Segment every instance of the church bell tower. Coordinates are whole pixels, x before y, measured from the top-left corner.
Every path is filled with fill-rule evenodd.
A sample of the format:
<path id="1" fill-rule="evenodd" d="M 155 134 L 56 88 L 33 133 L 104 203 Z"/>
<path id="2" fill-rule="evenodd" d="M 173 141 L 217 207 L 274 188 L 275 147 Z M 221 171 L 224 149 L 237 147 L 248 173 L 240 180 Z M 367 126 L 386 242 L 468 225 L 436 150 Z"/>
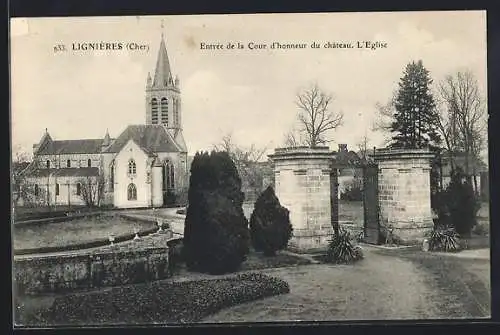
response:
<path id="1" fill-rule="evenodd" d="M 160 124 L 164 126 L 175 133 L 182 130 L 181 107 L 181 102 L 179 84 L 179 79 L 173 76 L 171 70 L 164 35 L 162 31 L 160 44 L 158 52 L 155 71 L 153 77 L 148 73 L 146 88 L 146 124 Z"/>

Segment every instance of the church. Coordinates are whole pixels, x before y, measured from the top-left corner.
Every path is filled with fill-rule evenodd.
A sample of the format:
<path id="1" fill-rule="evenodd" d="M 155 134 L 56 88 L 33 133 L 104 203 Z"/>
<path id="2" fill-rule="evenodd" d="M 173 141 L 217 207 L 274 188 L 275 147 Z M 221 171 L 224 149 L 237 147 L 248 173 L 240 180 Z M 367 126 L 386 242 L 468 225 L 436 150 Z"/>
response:
<path id="1" fill-rule="evenodd" d="M 24 190 L 21 202 L 25 205 L 43 206 L 66 205 L 108 206 L 118 208 L 130 208 L 159 207 L 177 202 L 187 193 L 189 169 L 188 164 L 187 149 L 182 130 L 182 115 L 179 79 L 172 74 L 165 41 L 162 34 L 153 78 L 149 73 L 146 82 L 146 97 L 145 124 L 129 125 L 117 138 L 111 138 L 107 130 L 104 137 L 99 139 L 60 140 L 52 138 L 47 129 L 39 142 L 33 146 L 33 160 L 23 172 L 23 182 L 21 186 Z"/>

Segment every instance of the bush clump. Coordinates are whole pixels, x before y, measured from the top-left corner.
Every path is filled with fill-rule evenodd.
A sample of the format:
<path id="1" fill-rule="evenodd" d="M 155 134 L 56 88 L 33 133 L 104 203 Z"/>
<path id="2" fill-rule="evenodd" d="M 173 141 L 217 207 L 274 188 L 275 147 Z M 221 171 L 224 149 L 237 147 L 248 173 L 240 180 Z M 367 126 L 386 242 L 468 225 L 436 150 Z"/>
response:
<path id="1" fill-rule="evenodd" d="M 437 210 L 438 216 L 438 226 L 446 227 L 450 226 L 454 227 L 457 233 L 462 237 L 466 237 L 470 236 L 471 232 L 477 221 L 476 215 L 480 208 L 480 202 L 474 192 L 472 185 L 459 168 L 456 168 L 452 173 L 450 183 L 444 192 L 435 197 L 440 200 L 436 202 L 438 206 Z"/>
<path id="2" fill-rule="evenodd" d="M 191 166 L 190 184 L 188 194 L 188 203 L 184 231 L 184 246 L 183 251 L 187 267 L 191 270 L 217 274 L 236 271 L 245 259 L 249 251 L 250 239 L 247 220 L 242 209 L 244 195 L 241 191 L 241 181 L 234 163 L 226 152 L 213 152 L 209 153 L 196 153 Z"/>
<path id="3" fill-rule="evenodd" d="M 289 210 L 281 205 L 272 187 L 270 185 L 266 190 L 261 193 L 255 203 L 254 210 L 251 215 L 250 222 L 250 232 L 252 244 L 256 251 L 262 251 L 267 256 L 274 256 L 278 250 L 285 249 L 291 236 L 293 229 L 289 217 Z"/>
<path id="4" fill-rule="evenodd" d="M 460 236 L 456 231 L 454 227 L 448 226 L 441 226 L 434 228 L 430 235 L 429 242 L 429 250 L 436 251 L 454 252 L 460 250 Z"/>
<path id="5" fill-rule="evenodd" d="M 351 238 L 349 231 L 345 230 L 344 228 L 340 228 L 338 235 L 334 235 L 328 246 L 325 261 L 329 263 L 342 264 L 350 264 L 355 262 L 363 258 L 363 253 L 361 247 L 354 245 Z"/>
<path id="6" fill-rule="evenodd" d="M 74 294 L 57 298 L 47 314 L 46 324 L 65 325 L 99 325 L 139 323 L 145 324 L 162 323 L 177 323 L 196 322 L 207 316 L 225 308 L 238 304 L 276 295 L 290 293 L 289 284 L 280 279 L 257 273 L 247 273 L 220 279 L 214 279 L 178 282 L 161 282 L 123 287 L 117 287 L 107 291 Z"/>

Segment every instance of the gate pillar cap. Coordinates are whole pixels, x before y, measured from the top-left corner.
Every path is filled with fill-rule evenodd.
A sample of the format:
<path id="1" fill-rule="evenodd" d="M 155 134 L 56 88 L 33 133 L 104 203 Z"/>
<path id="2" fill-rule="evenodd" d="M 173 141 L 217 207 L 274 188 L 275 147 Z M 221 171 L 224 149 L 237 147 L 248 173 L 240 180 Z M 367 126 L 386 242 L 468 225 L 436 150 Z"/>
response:
<path id="1" fill-rule="evenodd" d="M 415 159 L 430 159 L 434 157 L 434 153 L 428 149 L 390 149 L 384 148 L 386 149 L 377 149 L 373 155 L 375 162 L 385 161 L 390 160 Z"/>
<path id="2" fill-rule="evenodd" d="M 331 159 L 334 154 L 329 148 L 325 146 L 317 147 L 307 147 L 302 147 L 276 148 L 273 154 L 268 155 L 268 157 L 275 161 L 278 160 L 303 159 Z"/>

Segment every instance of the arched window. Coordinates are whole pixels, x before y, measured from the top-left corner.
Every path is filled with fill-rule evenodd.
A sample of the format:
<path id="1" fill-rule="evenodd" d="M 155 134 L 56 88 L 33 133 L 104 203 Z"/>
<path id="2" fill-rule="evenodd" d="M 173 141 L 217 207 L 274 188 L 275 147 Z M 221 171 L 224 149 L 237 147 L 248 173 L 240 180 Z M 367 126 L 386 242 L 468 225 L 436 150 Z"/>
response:
<path id="1" fill-rule="evenodd" d="M 133 200 L 137 200 L 137 190 L 135 184 L 132 183 L 128 185 L 127 192 L 127 198 L 129 201 Z"/>
<path id="2" fill-rule="evenodd" d="M 77 183 L 76 186 L 76 195 L 80 196 L 81 194 L 81 183 Z"/>
<path id="3" fill-rule="evenodd" d="M 68 164 L 66 164 L 68 168 L 71 167 L 71 161 L 69 158 L 66 163 Z"/>
<path id="4" fill-rule="evenodd" d="M 50 160 L 47 160 L 46 163 L 47 170 L 48 169 L 50 168 Z"/>
<path id="5" fill-rule="evenodd" d="M 91 159 L 88 159 L 87 163 L 88 167 L 91 167 L 92 166 L 92 162 Z"/>
<path id="6" fill-rule="evenodd" d="M 134 160 L 132 159 L 130 159 L 128 163 L 128 174 L 133 175 L 137 174 L 136 173 L 136 164 Z"/>
<path id="7" fill-rule="evenodd" d="M 168 126 L 169 122 L 168 107 L 168 101 L 165 97 L 161 99 L 161 123 L 167 126 Z"/>
<path id="8" fill-rule="evenodd" d="M 158 124 L 158 102 L 156 98 L 153 98 L 151 102 L 151 114 L 152 124 Z"/>
<path id="9" fill-rule="evenodd" d="M 173 165 L 169 162 L 167 162 L 164 167 L 164 173 L 165 187 L 167 190 L 172 189 L 173 189 L 175 185 L 174 178 L 174 170 Z"/>
<path id="10" fill-rule="evenodd" d="M 59 196 L 59 185 L 60 184 L 56 183 L 55 188 L 55 195 L 58 196 Z"/>
<path id="11" fill-rule="evenodd" d="M 179 103 L 178 99 L 176 99 L 174 105 L 174 122 L 176 126 L 179 126 Z"/>
<path id="12" fill-rule="evenodd" d="M 36 183 L 34 186 L 34 192 L 35 196 L 38 196 L 39 194 L 39 187 Z"/>
<path id="13" fill-rule="evenodd" d="M 110 191 L 113 191 L 114 189 L 114 164 L 112 164 L 110 170 L 110 181 L 109 179 L 110 187 Z"/>
<path id="14" fill-rule="evenodd" d="M 173 189 L 175 185 L 174 182 L 175 178 L 174 173 L 174 169 L 172 165 L 170 168 L 170 176 L 169 180 L 170 184 L 170 188 L 172 188 Z"/>

